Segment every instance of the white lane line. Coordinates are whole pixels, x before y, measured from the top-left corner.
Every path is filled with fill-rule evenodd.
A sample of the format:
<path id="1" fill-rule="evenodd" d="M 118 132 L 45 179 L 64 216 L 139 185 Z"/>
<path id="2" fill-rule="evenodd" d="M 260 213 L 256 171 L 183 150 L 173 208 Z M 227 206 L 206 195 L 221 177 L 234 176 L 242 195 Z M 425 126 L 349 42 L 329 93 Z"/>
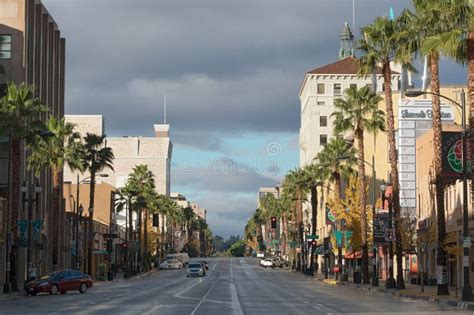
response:
<path id="1" fill-rule="evenodd" d="M 233 259 L 231 259 L 230 270 L 230 276 L 232 281 L 234 280 L 233 265 Z"/>
<path id="2" fill-rule="evenodd" d="M 149 315 L 147 314 L 151 315 L 158 314 L 158 311 L 161 306 L 159 305 L 154 305 L 154 306 L 150 308 L 150 309 L 145 312 L 141 313 L 144 315 Z"/>
<path id="3" fill-rule="evenodd" d="M 211 287 L 201 299 L 192 312 L 191 315 L 194 315 L 195 313 L 196 312 L 207 297 L 214 288 L 216 285 L 219 279 L 219 276 L 215 281 Z"/>
<path id="4" fill-rule="evenodd" d="M 239 314 L 239 315 L 243 314 L 243 313 L 238 297 L 236 287 L 234 283 L 230 283 L 231 292 L 232 300 L 232 309 L 233 309 L 235 314 Z"/>

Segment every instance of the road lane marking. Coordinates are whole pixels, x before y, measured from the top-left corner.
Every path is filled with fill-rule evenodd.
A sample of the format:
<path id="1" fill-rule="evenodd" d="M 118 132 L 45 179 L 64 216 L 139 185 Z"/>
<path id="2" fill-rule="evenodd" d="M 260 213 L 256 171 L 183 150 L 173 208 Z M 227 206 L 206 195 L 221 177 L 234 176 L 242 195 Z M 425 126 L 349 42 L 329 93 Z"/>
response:
<path id="1" fill-rule="evenodd" d="M 194 315 L 195 313 L 196 312 L 207 297 L 214 288 L 216 285 L 219 279 L 220 278 L 216 278 L 216 279 L 211 287 L 201 299 L 194 309 L 191 313 L 191 315 Z"/>
<path id="2" fill-rule="evenodd" d="M 235 312 L 237 314 L 243 314 L 243 313 L 238 297 L 236 287 L 234 283 L 230 283 L 231 292 L 232 300 L 232 308 Z"/>

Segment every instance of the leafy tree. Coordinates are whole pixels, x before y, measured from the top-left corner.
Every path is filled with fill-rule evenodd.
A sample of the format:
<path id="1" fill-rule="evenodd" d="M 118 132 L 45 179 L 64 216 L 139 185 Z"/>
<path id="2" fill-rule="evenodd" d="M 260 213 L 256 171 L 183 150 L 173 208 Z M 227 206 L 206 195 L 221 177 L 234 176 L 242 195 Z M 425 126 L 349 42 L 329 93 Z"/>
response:
<path id="1" fill-rule="evenodd" d="M 87 133 L 83 139 L 84 143 L 83 162 L 83 169 L 89 171 L 90 175 L 90 185 L 89 206 L 89 210 L 94 208 L 94 207 L 96 176 L 99 172 L 107 168 L 113 170 L 113 165 L 114 155 L 112 149 L 109 147 L 104 147 L 105 135 L 100 136 L 98 135 Z M 92 275 L 92 252 L 94 239 L 89 237 L 88 254 L 88 273 Z M 89 212 L 89 231 L 93 232 L 93 212 Z"/>
<path id="2" fill-rule="evenodd" d="M 72 170 L 83 170 L 83 163 L 82 146 L 79 133 L 74 132 L 74 124 L 66 123 L 64 118 L 58 120 L 54 115 L 49 120 L 46 126 L 47 131 L 51 133 L 52 136 L 45 138 L 38 135 L 35 138 L 29 145 L 31 152 L 28 158 L 28 167 L 34 170 L 37 177 L 46 168 L 50 169 L 52 174 L 53 190 L 51 209 L 48 214 L 48 220 L 52 226 L 61 227 L 60 219 L 61 213 L 61 197 L 62 174 L 65 164 L 69 166 Z M 52 257 L 53 265 L 58 264 L 59 240 L 59 227 L 52 230 Z"/>
<path id="3" fill-rule="evenodd" d="M 8 84 L 6 95 L 0 100 L 0 134 L 8 135 L 10 142 L 10 169 L 9 173 L 10 181 L 9 201 L 10 213 L 10 218 L 9 227 L 12 233 L 13 243 L 10 254 L 10 281 L 14 290 L 18 290 L 18 285 L 16 280 L 18 248 L 19 237 L 17 221 L 19 217 L 20 201 L 20 191 L 22 174 L 21 170 L 22 160 L 22 142 L 25 138 L 27 142 L 32 141 L 32 135 L 38 134 L 43 126 L 41 119 L 41 114 L 47 112 L 47 107 L 42 104 L 40 100 L 34 97 L 33 87 L 22 84 L 17 86 L 13 83 Z"/>
<path id="4" fill-rule="evenodd" d="M 361 215 L 362 250 L 363 254 L 362 265 L 363 282 L 366 284 L 370 283 L 368 265 L 368 246 L 367 242 L 368 232 L 368 227 L 366 205 L 366 187 L 364 145 L 364 132 L 373 133 L 385 130 L 385 123 L 384 112 L 378 109 L 378 105 L 382 98 L 373 92 L 371 92 L 369 87 L 365 87 L 361 89 L 350 88 L 345 91 L 345 98 L 335 99 L 335 110 L 332 115 L 334 119 L 333 124 L 336 133 L 342 133 L 352 131 L 357 142 L 358 158 L 358 173 Z"/>
<path id="5" fill-rule="evenodd" d="M 228 250 L 228 252 L 231 256 L 236 257 L 244 257 L 245 253 L 246 245 L 244 241 L 243 240 L 239 240 L 233 244 Z"/>

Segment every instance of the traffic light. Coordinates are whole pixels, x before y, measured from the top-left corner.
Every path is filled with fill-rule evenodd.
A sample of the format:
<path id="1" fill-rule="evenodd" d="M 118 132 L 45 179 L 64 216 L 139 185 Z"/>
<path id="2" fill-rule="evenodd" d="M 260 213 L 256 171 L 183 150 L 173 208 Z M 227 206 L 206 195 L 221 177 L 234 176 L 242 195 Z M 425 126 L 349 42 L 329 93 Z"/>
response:
<path id="1" fill-rule="evenodd" d="M 316 240 L 312 240 L 311 242 L 311 246 L 314 248 L 316 248 L 317 243 Z"/>
<path id="2" fill-rule="evenodd" d="M 159 214 L 153 214 L 153 227 L 159 227 Z"/>
<path id="3" fill-rule="evenodd" d="M 275 216 L 271 217 L 271 227 L 272 229 L 276 229 L 277 227 L 277 220 Z"/>
<path id="4" fill-rule="evenodd" d="M 107 252 L 111 253 L 113 250 L 113 240 L 111 239 L 107 239 L 107 243 L 106 246 Z"/>
<path id="5" fill-rule="evenodd" d="M 328 237 L 324 237 L 324 243 L 323 247 L 324 246 L 323 248 L 325 252 L 329 251 L 329 242 L 330 238 Z"/>
<path id="6" fill-rule="evenodd" d="M 128 248 L 128 244 L 126 243 L 122 243 L 122 252 L 125 253 L 127 252 Z"/>

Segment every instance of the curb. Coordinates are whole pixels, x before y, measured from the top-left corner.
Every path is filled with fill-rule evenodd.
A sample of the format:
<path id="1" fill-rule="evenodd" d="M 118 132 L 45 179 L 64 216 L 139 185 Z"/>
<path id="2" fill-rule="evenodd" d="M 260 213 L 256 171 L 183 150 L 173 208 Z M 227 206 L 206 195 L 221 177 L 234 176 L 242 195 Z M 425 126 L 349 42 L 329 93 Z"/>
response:
<path id="1" fill-rule="evenodd" d="M 158 270 L 152 270 L 126 279 L 125 278 L 115 279 L 111 281 L 106 281 L 94 282 L 94 287 L 97 286 L 101 286 L 106 285 L 111 283 L 124 282 L 132 280 L 136 280 L 149 276 L 158 272 Z"/>
<path id="2" fill-rule="evenodd" d="M 342 285 L 356 289 L 361 289 L 365 291 L 371 291 L 379 293 L 386 295 L 390 295 L 403 298 L 414 300 L 423 300 L 429 302 L 435 303 L 441 305 L 446 305 L 450 306 L 455 307 L 462 310 L 474 310 L 474 303 L 452 300 L 443 300 L 437 297 L 421 296 L 413 294 L 407 294 L 400 291 L 396 291 L 396 289 L 390 290 L 384 288 L 376 287 L 374 288 L 370 286 L 366 287 L 361 285 L 338 281 L 331 279 L 324 279 L 318 278 L 317 281 L 322 282 L 328 285 Z"/>

